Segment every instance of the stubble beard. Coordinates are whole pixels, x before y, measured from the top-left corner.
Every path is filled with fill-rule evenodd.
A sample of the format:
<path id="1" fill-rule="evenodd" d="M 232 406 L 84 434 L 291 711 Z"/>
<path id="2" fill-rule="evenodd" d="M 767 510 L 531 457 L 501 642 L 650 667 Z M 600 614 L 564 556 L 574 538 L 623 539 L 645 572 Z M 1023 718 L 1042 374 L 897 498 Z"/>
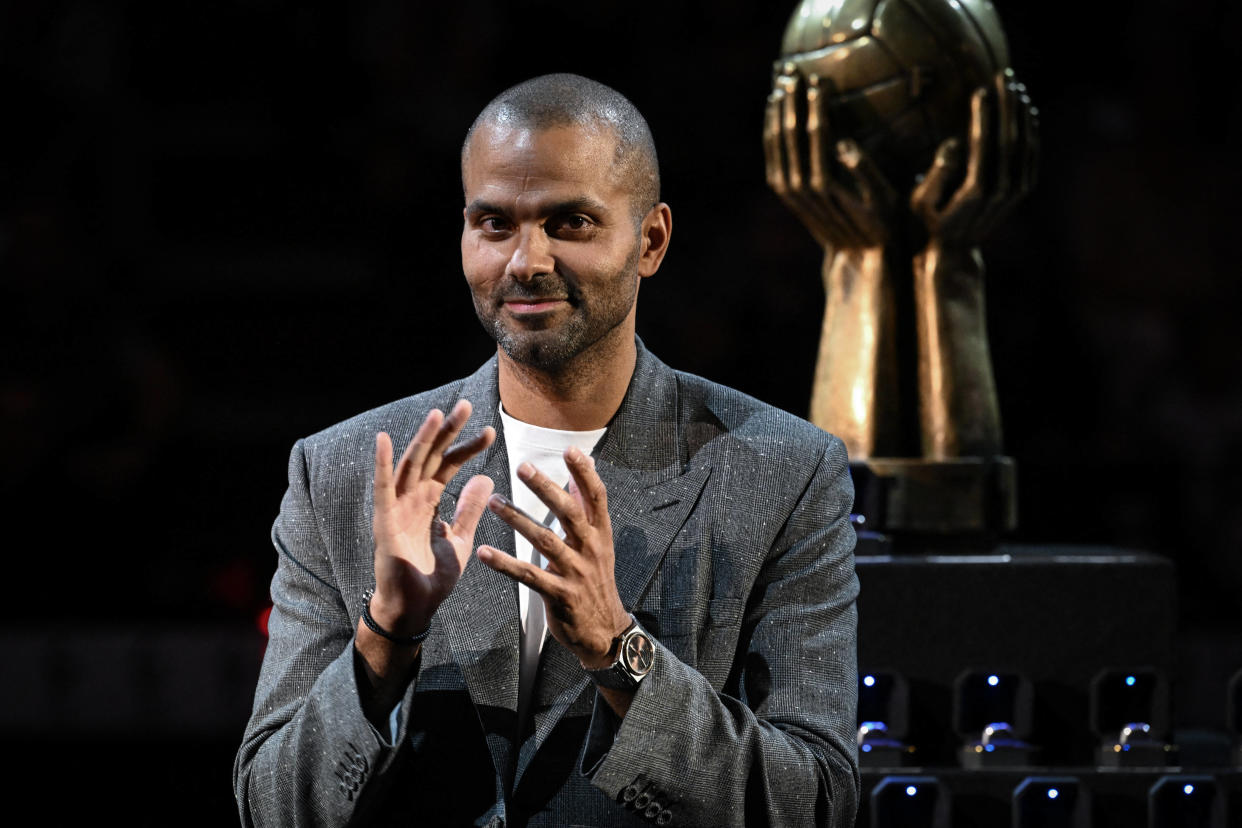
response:
<path id="1" fill-rule="evenodd" d="M 636 247 L 621 268 L 605 281 L 610 286 L 626 276 L 629 289 L 624 294 L 610 288 L 601 294 L 597 304 L 591 305 L 569 280 L 556 273 L 539 277 L 526 285 L 510 284 L 497 296 L 482 298 L 474 296 L 476 314 L 484 328 L 511 360 L 526 367 L 548 374 L 561 374 L 572 366 L 575 373 L 588 367 L 574 363 L 624 322 L 636 301 L 638 282 L 636 269 L 639 252 Z M 554 327 L 541 330 L 529 330 L 505 327 L 501 299 L 514 297 L 529 298 L 548 295 L 565 295 L 572 309 L 568 318 Z"/>

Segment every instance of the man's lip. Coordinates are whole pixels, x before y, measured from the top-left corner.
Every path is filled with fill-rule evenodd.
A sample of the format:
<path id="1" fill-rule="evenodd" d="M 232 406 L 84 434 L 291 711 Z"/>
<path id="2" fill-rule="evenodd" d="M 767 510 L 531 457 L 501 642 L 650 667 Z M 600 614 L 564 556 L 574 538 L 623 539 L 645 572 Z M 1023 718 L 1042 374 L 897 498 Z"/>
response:
<path id="1" fill-rule="evenodd" d="M 524 298 L 518 299 L 514 298 L 504 300 L 505 306 L 511 311 L 519 313 L 534 313 L 548 310 L 568 300 L 562 298 L 550 297 L 546 298 Z"/>

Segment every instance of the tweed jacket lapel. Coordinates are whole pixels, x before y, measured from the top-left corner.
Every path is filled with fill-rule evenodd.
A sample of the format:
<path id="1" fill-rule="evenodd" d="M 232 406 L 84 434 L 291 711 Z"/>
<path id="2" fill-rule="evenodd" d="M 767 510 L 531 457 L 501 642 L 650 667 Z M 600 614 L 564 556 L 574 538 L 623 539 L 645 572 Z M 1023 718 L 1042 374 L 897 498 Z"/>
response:
<path id="1" fill-rule="evenodd" d="M 506 783 L 513 778 L 514 764 L 512 741 L 516 723 L 519 660 L 519 612 L 516 582 L 482 564 L 472 555 L 459 581 L 438 612 L 455 659 L 482 724 L 497 773 Z M 471 402 L 474 410 L 458 441 L 469 439 L 490 425 L 497 431 L 497 439 L 488 450 L 466 463 L 446 488 L 440 503 L 440 517 L 451 523 L 461 489 L 474 476 L 481 473 L 494 481 L 496 492 L 510 496 L 508 462 L 499 413 L 496 358 L 491 359 L 463 382 L 460 395 Z M 511 555 L 515 553 L 513 531 L 490 511 L 485 509 L 475 535 L 474 548 L 486 543 Z"/>
<path id="2" fill-rule="evenodd" d="M 607 488 L 616 557 L 616 577 L 619 594 L 626 608 L 633 611 L 662 558 L 691 511 L 711 471 L 710 466 L 691 467 L 686 437 L 682 432 L 678 382 L 673 371 L 646 350 L 640 341 L 634 378 L 622 404 L 596 452 L 596 468 Z"/>
<path id="3" fill-rule="evenodd" d="M 614 539 L 616 583 L 624 606 L 633 612 L 673 539 L 689 515 L 710 473 L 710 467 L 687 468 L 686 441 L 681 433 L 677 378 L 673 371 L 648 352 L 638 340 L 638 359 L 627 395 L 595 452 L 596 469 L 606 486 Z M 590 683 L 573 654 L 550 639 L 545 645 L 536 686 L 550 703 L 536 708 L 534 740 L 524 745 L 518 760 L 515 785 L 520 784 L 524 773 L 571 706 L 591 709 Z"/>

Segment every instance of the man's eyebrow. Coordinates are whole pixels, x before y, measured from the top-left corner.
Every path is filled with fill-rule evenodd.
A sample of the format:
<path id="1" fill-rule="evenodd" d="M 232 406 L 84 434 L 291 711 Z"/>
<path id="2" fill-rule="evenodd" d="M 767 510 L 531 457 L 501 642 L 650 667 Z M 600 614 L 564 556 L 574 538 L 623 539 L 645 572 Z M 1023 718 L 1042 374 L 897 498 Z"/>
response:
<path id="1" fill-rule="evenodd" d="M 599 213 L 607 211 L 607 206 L 601 202 L 587 196 L 582 196 L 548 205 L 542 209 L 544 213 L 552 215 L 576 212 L 588 212 Z"/>
<path id="2" fill-rule="evenodd" d="M 566 213 L 581 212 L 602 213 L 607 211 L 607 205 L 589 196 L 582 196 L 538 206 L 539 213 L 543 215 L 557 215 Z M 496 204 L 477 198 L 466 207 L 466 214 L 471 217 L 486 214 L 510 215 L 508 210 Z"/>
<path id="3" fill-rule="evenodd" d="M 504 214 L 504 210 L 498 206 L 480 199 L 479 198 L 467 205 L 466 212 L 468 216 L 474 216 L 491 213 Z"/>

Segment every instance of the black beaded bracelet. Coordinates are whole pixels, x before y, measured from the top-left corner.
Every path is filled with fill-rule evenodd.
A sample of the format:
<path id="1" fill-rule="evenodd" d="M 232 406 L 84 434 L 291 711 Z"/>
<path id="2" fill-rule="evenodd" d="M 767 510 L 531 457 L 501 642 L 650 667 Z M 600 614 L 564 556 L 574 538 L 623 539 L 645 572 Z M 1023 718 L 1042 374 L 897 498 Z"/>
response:
<path id="1" fill-rule="evenodd" d="M 397 636 L 383 629 L 370 614 L 369 605 L 374 593 L 374 589 L 368 589 L 363 596 L 362 619 L 366 626 L 373 632 L 399 645 L 417 645 L 427 638 L 431 630 L 430 626 L 420 633 L 407 637 Z"/>

